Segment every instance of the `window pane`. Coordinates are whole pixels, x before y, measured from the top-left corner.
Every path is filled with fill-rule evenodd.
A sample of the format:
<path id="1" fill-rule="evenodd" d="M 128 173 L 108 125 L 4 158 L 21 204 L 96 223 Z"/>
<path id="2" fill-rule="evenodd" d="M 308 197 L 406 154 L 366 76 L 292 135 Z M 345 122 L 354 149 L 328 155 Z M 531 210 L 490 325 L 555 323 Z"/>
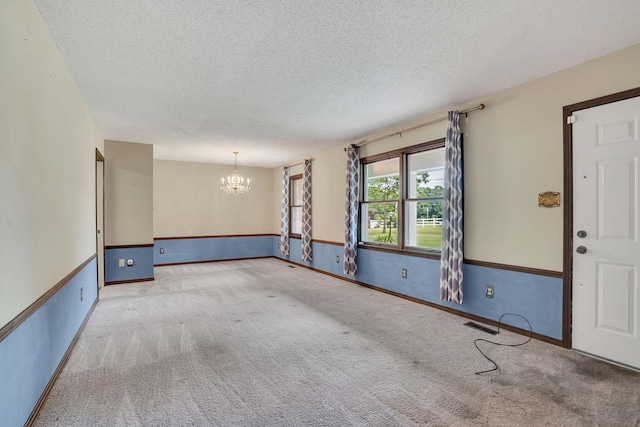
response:
<path id="1" fill-rule="evenodd" d="M 361 215 L 362 223 L 361 230 L 361 240 L 363 241 L 397 245 L 398 239 L 398 231 L 397 226 L 398 216 L 397 201 L 390 203 L 363 203 Z"/>
<path id="2" fill-rule="evenodd" d="M 364 201 L 399 200 L 399 158 L 394 158 L 364 165 Z"/>
<path id="3" fill-rule="evenodd" d="M 408 169 L 408 182 L 407 193 L 409 198 L 420 198 L 443 197 L 444 193 L 444 148 L 441 148 L 428 151 L 407 155 Z"/>
<path id="4" fill-rule="evenodd" d="M 302 206 L 303 193 L 302 184 L 302 179 L 294 179 L 291 183 L 291 205 Z"/>
<path id="5" fill-rule="evenodd" d="M 291 207 L 291 229 L 290 234 L 301 234 L 302 226 L 302 207 Z"/>
<path id="6" fill-rule="evenodd" d="M 442 220 L 443 200 L 423 202 L 409 201 L 405 203 L 405 246 L 419 247 L 440 250 L 442 239 Z"/>

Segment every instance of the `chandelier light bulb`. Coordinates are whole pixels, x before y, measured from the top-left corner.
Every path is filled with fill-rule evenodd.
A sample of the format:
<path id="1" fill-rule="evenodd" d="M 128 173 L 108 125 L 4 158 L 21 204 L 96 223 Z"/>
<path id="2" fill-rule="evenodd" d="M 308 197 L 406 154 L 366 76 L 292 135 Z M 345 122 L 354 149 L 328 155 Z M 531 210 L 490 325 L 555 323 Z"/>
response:
<path id="1" fill-rule="evenodd" d="M 250 190 L 250 181 L 248 178 L 245 185 L 244 178 L 237 171 L 237 156 L 238 152 L 234 152 L 235 157 L 234 164 L 234 170 L 233 174 L 228 176 L 226 183 L 224 176 L 221 180 L 221 184 L 220 188 L 227 194 L 231 194 L 235 195 L 244 193 Z"/>

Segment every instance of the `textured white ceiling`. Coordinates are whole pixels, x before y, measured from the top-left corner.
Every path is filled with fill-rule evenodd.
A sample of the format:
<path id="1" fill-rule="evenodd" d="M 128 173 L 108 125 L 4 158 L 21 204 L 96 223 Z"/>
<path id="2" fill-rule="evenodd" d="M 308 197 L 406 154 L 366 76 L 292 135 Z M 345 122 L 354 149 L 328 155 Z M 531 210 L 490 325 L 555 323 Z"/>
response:
<path id="1" fill-rule="evenodd" d="M 396 124 L 400 124 L 551 73 L 640 42 L 640 0 L 459 0 L 455 1 L 359 0 L 244 0 L 34 0 L 105 138 L 154 144 L 155 158 L 233 164 L 233 151 L 240 151 L 239 164 L 272 167 L 299 159 Z"/>

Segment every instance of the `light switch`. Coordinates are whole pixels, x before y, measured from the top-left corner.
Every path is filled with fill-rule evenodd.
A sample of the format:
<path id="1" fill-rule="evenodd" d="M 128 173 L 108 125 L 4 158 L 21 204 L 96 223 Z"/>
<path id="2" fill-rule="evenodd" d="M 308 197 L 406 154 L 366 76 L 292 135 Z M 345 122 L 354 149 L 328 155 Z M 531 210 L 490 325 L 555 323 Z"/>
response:
<path id="1" fill-rule="evenodd" d="M 125 266 L 125 259 L 120 259 L 119 258 L 118 263 L 119 268 L 124 268 Z"/>

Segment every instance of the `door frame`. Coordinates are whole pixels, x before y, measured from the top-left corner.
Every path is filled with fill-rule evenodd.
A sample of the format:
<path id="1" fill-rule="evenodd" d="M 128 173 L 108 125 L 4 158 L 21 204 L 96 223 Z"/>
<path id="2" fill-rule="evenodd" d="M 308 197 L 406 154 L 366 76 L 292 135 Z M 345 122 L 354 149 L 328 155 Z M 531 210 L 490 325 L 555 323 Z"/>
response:
<path id="1" fill-rule="evenodd" d="M 97 236 L 99 229 L 102 234 L 102 259 L 96 259 L 98 263 L 102 262 L 103 268 L 103 277 L 105 273 L 105 261 L 104 256 L 105 244 L 105 215 L 104 217 L 105 209 L 105 162 L 105 158 L 99 150 L 98 148 L 95 148 L 95 190 L 96 212 L 96 227 L 95 231 L 96 237 L 96 256 L 99 258 L 100 251 L 98 245 L 98 238 Z M 102 229 L 99 228 L 98 219 L 98 163 L 102 162 L 103 166 L 102 171 Z M 97 281 L 96 283 L 98 294 L 100 289 L 100 268 L 97 267 Z M 104 276 L 103 278 L 103 284 L 104 282 Z"/>
<path id="2" fill-rule="evenodd" d="M 563 107 L 563 142 L 564 182 L 563 259 L 563 310 L 562 333 L 562 346 L 566 348 L 572 348 L 572 309 L 573 245 L 573 144 L 572 125 L 567 123 L 567 118 L 571 116 L 574 112 L 640 96 L 640 87 L 569 105 Z"/>

